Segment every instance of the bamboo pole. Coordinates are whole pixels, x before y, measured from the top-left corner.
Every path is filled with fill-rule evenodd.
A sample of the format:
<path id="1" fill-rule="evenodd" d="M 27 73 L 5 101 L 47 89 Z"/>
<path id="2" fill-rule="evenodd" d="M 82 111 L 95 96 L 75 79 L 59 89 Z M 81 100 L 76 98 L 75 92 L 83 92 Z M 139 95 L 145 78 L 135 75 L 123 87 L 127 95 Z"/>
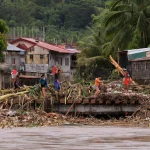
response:
<path id="1" fill-rule="evenodd" d="M 7 95 L 0 96 L 0 101 L 4 100 L 6 98 L 12 97 L 18 95 L 22 95 L 28 93 L 30 91 L 25 91 L 16 93 L 9 94 L 5 94 Z"/>
<path id="2" fill-rule="evenodd" d="M 110 54 L 110 58 L 111 62 L 122 75 L 125 76 L 125 72 L 123 70 L 119 65 L 112 57 Z M 132 78 L 131 78 L 131 82 L 135 85 L 136 85 L 135 81 L 132 80 Z"/>

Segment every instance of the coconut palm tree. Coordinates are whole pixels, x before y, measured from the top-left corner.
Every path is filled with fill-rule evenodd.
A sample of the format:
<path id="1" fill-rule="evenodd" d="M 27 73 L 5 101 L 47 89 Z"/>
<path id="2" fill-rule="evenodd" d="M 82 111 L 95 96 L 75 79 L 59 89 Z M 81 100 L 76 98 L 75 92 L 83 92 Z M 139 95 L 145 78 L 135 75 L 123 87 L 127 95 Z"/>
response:
<path id="1" fill-rule="evenodd" d="M 118 48 L 122 49 L 133 48 L 140 48 L 147 47 L 150 43 L 150 0 L 117 0 L 112 6 L 109 13 L 108 14 L 105 24 L 106 30 L 106 37 L 110 38 L 109 42 L 104 44 L 103 48 L 104 52 L 116 54 L 118 50 Z"/>

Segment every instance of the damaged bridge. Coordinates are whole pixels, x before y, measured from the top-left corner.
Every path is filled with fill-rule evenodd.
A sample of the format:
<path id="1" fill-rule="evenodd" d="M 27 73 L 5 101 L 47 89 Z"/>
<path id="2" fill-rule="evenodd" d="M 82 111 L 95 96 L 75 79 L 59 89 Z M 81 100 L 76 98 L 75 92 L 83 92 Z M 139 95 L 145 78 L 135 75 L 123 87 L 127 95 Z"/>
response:
<path id="1" fill-rule="evenodd" d="M 144 99 L 147 99 L 146 95 L 145 97 L 141 95 L 137 94 L 129 94 L 131 95 L 123 94 L 124 93 L 118 94 L 107 93 L 105 94 L 101 94 L 98 98 L 90 97 L 80 99 L 75 101 L 71 100 L 67 100 L 67 102 L 64 97 L 60 97 L 58 101 L 54 101 L 53 105 L 51 105 L 51 100 L 47 100 L 45 103 L 45 110 L 48 111 L 52 111 L 60 113 L 67 113 L 69 109 L 69 113 L 80 114 L 97 114 L 95 115 L 102 114 L 123 113 L 131 113 L 135 112 L 140 105 Z"/>

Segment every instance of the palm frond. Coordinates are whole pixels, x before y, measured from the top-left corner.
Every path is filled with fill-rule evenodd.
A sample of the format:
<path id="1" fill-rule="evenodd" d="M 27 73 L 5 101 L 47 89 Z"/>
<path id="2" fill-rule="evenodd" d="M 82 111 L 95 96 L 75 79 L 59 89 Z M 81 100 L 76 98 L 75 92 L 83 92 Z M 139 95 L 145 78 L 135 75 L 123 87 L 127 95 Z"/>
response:
<path id="1" fill-rule="evenodd" d="M 110 10 L 113 11 L 115 10 L 116 6 L 117 5 L 123 0 L 119 0 L 115 2 L 112 6 Z"/>
<path id="2" fill-rule="evenodd" d="M 131 12 L 127 10 L 123 10 L 123 11 L 112 12 L 112 13 L 108 18 L 105 23 L 106 28 L 108 25 L 109 24 L 114 21 L 115 21 L 119 19 L 123 16 L 125 12 Z"/>

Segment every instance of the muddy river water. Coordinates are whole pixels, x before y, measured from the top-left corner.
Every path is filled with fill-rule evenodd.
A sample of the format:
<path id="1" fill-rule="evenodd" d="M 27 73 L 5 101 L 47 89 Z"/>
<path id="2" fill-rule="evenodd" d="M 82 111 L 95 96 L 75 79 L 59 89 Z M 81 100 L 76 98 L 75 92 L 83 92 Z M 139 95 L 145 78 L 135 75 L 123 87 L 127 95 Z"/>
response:
<path id="1" fill-rule="evenodd" d="M 0 150 L 150 150 L 150 128 L 131 127 L 97 126 L 60 126 L 58 127 L 45 127 L 23 128 L 1 129 L 0 130 Z"/>

